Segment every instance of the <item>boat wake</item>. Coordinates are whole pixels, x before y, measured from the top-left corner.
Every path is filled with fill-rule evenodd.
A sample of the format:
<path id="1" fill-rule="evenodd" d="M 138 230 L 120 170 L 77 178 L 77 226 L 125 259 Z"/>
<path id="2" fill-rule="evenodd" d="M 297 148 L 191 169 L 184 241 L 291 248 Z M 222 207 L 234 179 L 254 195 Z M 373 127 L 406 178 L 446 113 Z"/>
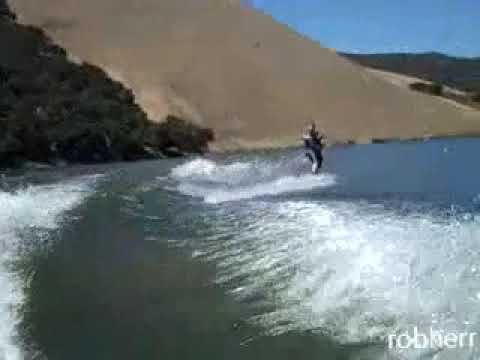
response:
<path id="1" fill-rule="evenodd" d="M 332 197 L 332 187 L 338 188 L 337 178 L 328 172 L 316 177 L 298 169 L 298 160 L 286 157 L 276 162 L 264 155 L 253 160 L 224 163 L 197 159 L 173 168 L 168 178 L 174 181 L 176 191 L 202 199 L 208 204 L 255 198 L 255 201 L 238 202 L 238 206 L 204 207 L 200 220 L 194 213 L 195 221 L 203 221 L 207 231 L 185 243 L 195 259 L 214 263 L 217 270 L 215 281 L 230 292 L 238 301 L 248 304 L 257 315 L 249 320 L 262 326 L 268 334 L 276 335 L 292 331 L 315 332 L 333 339 L 342 345 L 360 345 L 371 353 L 358 352 L 358 358 L 379 359 L 471 359 L 480 357 L 480 242 L 480 216 L 475 203 L 448 207 L 442 202 L 425 198 L 396 199 Z M 415 327 L 420 333 L 429 334 L 430 330 L 457 334 L 478 333 L 479 338 L 473 347 L 408 349 L 386 347 L 388 336 L 414 332 Z M 314 196 L 311 190 L 328 189 L 329 196 Z M 265 201 L 264 197 L 275 195 L 278 201 Z M 179 215 L 181 224 L 193 222 Z M 295 196 L 277 196 L 297 192 Z"/>
<path id="2" fill-rule="evenodd" d="M 313 175 L 309 174 L 301 174 L 299 170 L 295 165 L 298 161 L 297 159 L 291 160 L 271 161 L 263 160 L 241 161 L 228 164 L 217 163 L 213 161 L 204 159 L 196 159 L 181 165 L 172 170 L 170 177 L 177 182 L 176 190 L 186 195 L 202 198 L 207 203 L 215 204 L 232 201 L 268 196 L 273 196 L 287 193 L 307 191 L 312 189 L 333 186 L 336 181 L 335 176 L 328 174 Z"/>
<path id="3" fill-rule="evenodd" d="M 250 320 L 263 326 L 272 335 L 296 330 L 305 331 L 317 331 L 330 337 L 343 344 L 378 344 L 383 350 L 388 335 L 410 332 L 416 327 L 427 334 L 430 329 L 456 333 L 480 333 L 480 268 L 477 261 L 480 251 L 480 218 L 474 214 L 453 215 L 409 209 L 407 204 L 399 211 L 364 202 L 332 201 L 313 202 L 308 200 L 276 202 L 264 202 L 260 200 L 235 209 L 235 213 L 219 210 L 209 220 L 214 222 L 211 234 L 203 239 L 196 239 L 193 244 L 195 257 L 215 263 L 218 270 L 216 281 L 229 289 L 235 298 L 260 309 L 259 315 Z M 380 355 L 366 358 L 421 359 L 469 359 L 478 354 L 480 343 L 473 348 L 451 349 L 390 349 Z"/>
<path id="4" fill-rule="evenodd" d="M 11 264 L 17 257 L 20 247 L 24 246 L 24 235 L 33 236 L 38 239 L 28 239 L 29 241 L 38 242 L 42 241 L 41 236 L 47 232 L 59 228 L 62 222 L 62 215 L 67 211 L 77 206 L 93 191 L 93 187 L 97 177 L 93 176 L 60 184 L 44 186 L 31 186 L 15 192 L 0 192 L 0 325 L 0 359 L 9 360 L 19 360 L 24 358 L 20 345 L 15 340 L 15 332 L 18 321 L 17 312 L 23 301 L 22 285 L 20 280 L 13 270 Z"/>

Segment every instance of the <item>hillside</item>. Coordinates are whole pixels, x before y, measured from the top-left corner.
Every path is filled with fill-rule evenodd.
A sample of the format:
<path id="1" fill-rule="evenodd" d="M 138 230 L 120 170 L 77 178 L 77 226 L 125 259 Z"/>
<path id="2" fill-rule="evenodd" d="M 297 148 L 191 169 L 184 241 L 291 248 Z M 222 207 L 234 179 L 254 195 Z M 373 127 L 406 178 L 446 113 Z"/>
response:
<path id="1" fill-rule="evenodd" d="M 212 136 L 208 129 L 200 129 L 173 117 L 161 124 L 153 124 L 135 101 L 133 94 L 120 83 L 112 80 L 99 67 L 86 63 L 75 64 L 67 59 L 65 50 L 55 44 L 40 30 L 31 26 L 18 25 L 4 1 L 0 0 L 0 55 L 0 168 L 21 166 L 27 162 L 72 163 L 93 163 L 110 161 L 133 160 L 174 155 L 182 151 L 203 152 Z"/>
<path id="2" fill-rule="evenodd" d="M 217 135 L 217 149 L 298 144 L 299 133 L 307 122 L 315 119 L 330 139 L 364 141 L 374 138 L 412 138 L 435 135 L 480 134 L 480 113 L 461 109 L 437 98 L 409 91 L 391 84 L 275 21 L 271 17 L 240 6 L 237 1 L 221 0 L 81 0 L 42 0 L 42 6 L 30 0 L 10 0 L 22 22 L 39 26 L 69 51 L 73 57 L 87 61 L 99 66 L 132 89 L 139 103 L 152 119 L 160 122 L 168 114 L 175 114 L 211 127 Z"/>
<path id="3" fill-rule="evenodd" d="M 340 54 L 364 66 L 420 78 L 426 80 L 441 83 L 460 90 L 480 92 L 480 58 L 461 58 L 453 57 L 438 53 L 424 53 L 416 54 L 402 53 L 380 54 L 352 54 L 342 53 Z"/>

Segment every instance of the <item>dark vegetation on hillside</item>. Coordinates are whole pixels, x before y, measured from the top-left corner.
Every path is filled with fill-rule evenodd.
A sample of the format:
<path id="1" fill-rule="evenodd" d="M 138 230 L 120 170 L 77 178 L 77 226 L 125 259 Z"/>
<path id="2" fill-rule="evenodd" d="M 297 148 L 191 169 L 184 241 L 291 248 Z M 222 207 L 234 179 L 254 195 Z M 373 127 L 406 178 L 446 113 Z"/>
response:
<path id="1" fill-rule="evenodd" d="M 355 54 L 339 53 L 344 56 L 361 65 L 381 70 L 389 71 L 420 78 L 431 82 L 440 83 L 463 91 L 470 92 L 480 93 L 480 58 L 459 58 L 433 52 L 431 53 L 412 54 L 406 53 L 378 54 Z"/>
<path id="2" fill-rule="evenodd" d="M 434 96 L 438 96 L 446 98 L 454 101 L 461 104 L 466 105 L 472 108 L 480 109 L 480 93 L 464 93 L 460 92 L 450 89 L 446 89 L 443 85 L 439 83 L 421 82 L 415 82 L 408 85 L 411 90 L 412 90 L 428 94 Z"/>
<path id="3" fill-rule="evenodd" d="M 432 95 L 437 96 L 441 96 L 444 94 L 443 85 L 438 83 L 432 83 L 416 82 L 409 85 L 410 89 L 417 91 L 423 92 Z"/>
<path id="4" fill-rule="evenodd" d="M 441 96 L 472 107 L 480 108 L 480 58 L 457 58 L 435 53 L 413 54 L 352 54 L 340 53 L 357 64 L 379 70 L 392 72 L 419 78 L 425 80 L 425 82 L 417 82 L 410 84 L 410 89 L 436 96 Z M 463 91 L 464 94 L 450 90 L 446 90 L 444 85 Z"/>
<path id="5" fill-rule="evenodd" d="M 76 64 L 68 60 L 65 50 L 55 45 L 40 29 L 15 23 L 15 15 L 11 13 L 4 0 L 0 0 L 0 56 L 0 168 L 17 166 L 27 161 L 56 163 L 60 162 L 87 163 L 132 160 L 181 155 L 186 152 L 202 153 L 207 150 L 209 141 L 213 140 L 212 130 L 199 127 L 170 115 L 165 123 L 153 124 L 135 101 L 133 94 L 120 83 L 109 78 L 103 70 L 90 64 Z"/>

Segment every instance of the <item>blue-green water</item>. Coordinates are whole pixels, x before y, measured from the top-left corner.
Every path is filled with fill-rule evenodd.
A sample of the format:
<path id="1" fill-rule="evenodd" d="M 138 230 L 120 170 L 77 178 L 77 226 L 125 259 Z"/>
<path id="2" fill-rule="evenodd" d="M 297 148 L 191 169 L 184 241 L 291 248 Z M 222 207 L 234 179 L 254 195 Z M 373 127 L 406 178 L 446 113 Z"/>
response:
<path id="1" fill-rule="evenodd" d="M 413 143 L 397 143 L 336 148 L 327 151 L 325 168 L 319 177 L 308 174 L 309 165 L 300 149 L 213 156 L 178 160 L 75 168 L 38 172 L 4 180 L 9 190 L 0 193 L 0 227 L 2 231 L 0 254 L 0 359 L 293 359 L 474 359 L 478 354 L 478 346 L 458 349 L 388 349 L 385 337 L 417 327 L 426 331 L 430 328 L 457 333 L 480 331 L 480 255 L 480 173 L 475 160 L 480 148 L 480 140 L 460 139 Z"/>

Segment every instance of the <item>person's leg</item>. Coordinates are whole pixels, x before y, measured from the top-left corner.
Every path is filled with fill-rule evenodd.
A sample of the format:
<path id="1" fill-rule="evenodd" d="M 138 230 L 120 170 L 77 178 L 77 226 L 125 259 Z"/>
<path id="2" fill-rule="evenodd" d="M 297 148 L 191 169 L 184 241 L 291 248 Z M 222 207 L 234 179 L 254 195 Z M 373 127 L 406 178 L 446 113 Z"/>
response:
<path id="1" fill-rule="evenodd" d="M 318 167 L 318 169 L 322 168 L 323 160 L 323 156 L 320 154 L 317 159 Z"/>
<path id="2" fill-rule="evenodd" d="M 305 154 L 308 159 L 313 163 L 315 163 L 315 161 L 313 153 L 309 150 L 307 150 Z"/>

